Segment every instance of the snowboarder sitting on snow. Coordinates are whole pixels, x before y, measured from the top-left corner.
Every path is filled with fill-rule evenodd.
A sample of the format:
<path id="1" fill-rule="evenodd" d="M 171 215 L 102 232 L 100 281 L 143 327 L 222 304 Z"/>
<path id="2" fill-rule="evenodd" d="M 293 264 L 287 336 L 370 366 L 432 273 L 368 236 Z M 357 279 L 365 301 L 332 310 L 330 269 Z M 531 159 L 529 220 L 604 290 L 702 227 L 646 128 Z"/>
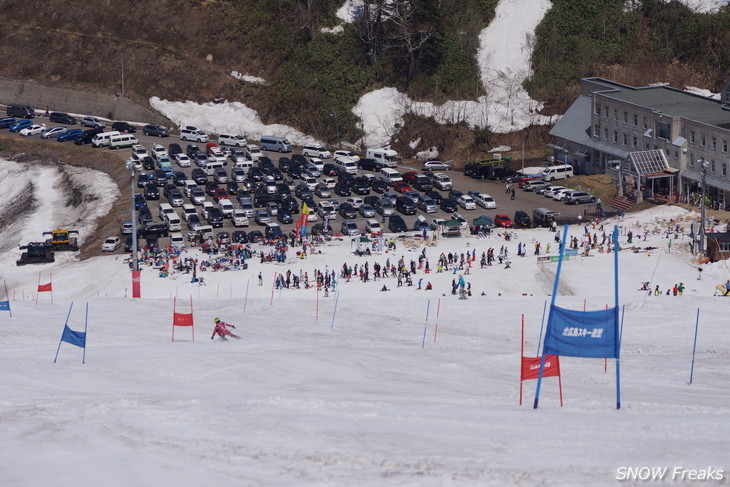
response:
<path id="1" fill-rule="evenodd" d="M 236 328 L 234 325 L 223 322 L 218 318 L 214 318 L 215 326 L 211 339 L 212 341 L 216 334 L 224 341 L 227 341 L 227 336 L 230 336 L 236 339 L 240 339 L 240 336 L 233 334 L 227 327 Z"/>

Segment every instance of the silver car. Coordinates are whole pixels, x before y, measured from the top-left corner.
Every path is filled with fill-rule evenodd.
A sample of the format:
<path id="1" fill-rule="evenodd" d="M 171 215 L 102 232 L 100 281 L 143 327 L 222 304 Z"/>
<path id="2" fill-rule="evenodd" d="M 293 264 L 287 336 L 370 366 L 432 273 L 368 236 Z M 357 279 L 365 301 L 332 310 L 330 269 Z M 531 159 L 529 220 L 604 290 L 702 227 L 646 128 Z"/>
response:
<path id="1" fill-rule="evenodd" d="M 55 138 L 67 132 L 69 128 L 63 127 L 55 127 L 48 129 L 41 132 L 41 138 L 46 139 L 51 138 Z"/>
<path id="2" fill-rule="evenodd" d="M 363 217 L 368 218 L 375 216 L 375 211 L 373 207 L 371 205 L 367 204 L 362 204 L 364 205 L 361 205 L 358 211 Z"/>
<path id="3" fill-rule="evenodd" d="M 198 205 L 202 205 L 205 200 L 206 202 L 206 197 L 205 193 L 203 189 L 199 187 L 192 189 L 190 199 L 193 204 Z"/>
<path id="4" fill-rule="evenodd" d="M 375 208 L 378 213 L 384 216 L 388 216 L 392 215 L 395 211 L 395 207 L 393 205 L 389 200 L 385 199 L 381 199 L 376 204 Z"/>

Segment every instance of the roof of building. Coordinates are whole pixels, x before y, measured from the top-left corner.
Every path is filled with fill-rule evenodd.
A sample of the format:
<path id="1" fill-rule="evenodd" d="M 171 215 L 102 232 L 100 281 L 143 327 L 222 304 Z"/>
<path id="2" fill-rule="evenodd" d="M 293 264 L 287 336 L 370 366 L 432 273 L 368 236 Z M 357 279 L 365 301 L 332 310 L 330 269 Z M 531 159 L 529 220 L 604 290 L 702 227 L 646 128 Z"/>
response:
<path id="1" fill-rule="evenodd" d="M 620 148 L 601 141 L 600 139 L 591 137 L 591 111 L 592 101 L 590 96 L 580 95 L 573 103 L 566 112 L 549 132 L 551 136 L 567 140 L 585 147 L 589 147 L 607 153 L 612 154 L 621 159 L 625 158 L 629 152 Z"/>
<path id="2" fill-rule="evenodd" d="M 669 174 L 665 172 L 669 167 L 668 163 L 662 150 L 649 150 L 647 151 L 636 151 L 629 154 L 622 164 L 622 170 L 632 174 L 637 174 L 640 176 L 655 177 L 668 176 Z"/>
<path id="3" fill-rule="evenodd" d="M 591 81 L 605 86 L 607 91 L 601 92 L 603 96 L 661 112 L 663 114 L 674 117 L 678 116 L 727 129 L 730 129 L 730 110 L 723 109 L 723 104 L 718 100 L 687 92 L 667 86 L 656 86 L 634 87 L 598 78 L 590 78 Z"/>

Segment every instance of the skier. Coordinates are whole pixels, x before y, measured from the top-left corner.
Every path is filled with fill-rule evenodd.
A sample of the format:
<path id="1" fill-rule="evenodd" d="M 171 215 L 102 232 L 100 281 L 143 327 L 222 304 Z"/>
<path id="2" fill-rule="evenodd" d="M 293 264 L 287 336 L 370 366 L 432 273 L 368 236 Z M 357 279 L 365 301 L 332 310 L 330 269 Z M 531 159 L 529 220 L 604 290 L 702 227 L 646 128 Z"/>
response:
<path id="1" fill-rule="evenodd" d="M 466 296 L 466 290 L 465 288 L 466 284 L 462 274 L 460 274 L 459 277 L 458 285 L 459 293 L 459 300 L 463 300 L 467 299 Z"/>
<path id="2" fill-rule="evenodd" d="M 230 336 L 236 339 L 240 339 L 240 336 L 233 334 L 227 327 L 236 328 L 234 325 L 226 323 L 222 321 L 217 317 L 214 319 L 215 327 L 211 339 L 212 341 L 216 334 L 220 337 L 222 341 L 227 341 L 227 336 Z"/>

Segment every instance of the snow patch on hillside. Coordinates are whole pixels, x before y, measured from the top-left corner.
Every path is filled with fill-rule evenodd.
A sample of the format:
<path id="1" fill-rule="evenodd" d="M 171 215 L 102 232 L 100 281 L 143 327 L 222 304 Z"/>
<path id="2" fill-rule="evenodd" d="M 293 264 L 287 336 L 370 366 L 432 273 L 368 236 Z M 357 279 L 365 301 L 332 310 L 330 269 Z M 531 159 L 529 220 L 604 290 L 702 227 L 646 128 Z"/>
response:
<path id="1" fill-rule="evenodd" d="M 475 100 L 448 101 L 442 105 L 415 101 L 392 87 L 380 88 L 362 96 L 352 112 L 361 119 L 361 128 L 366 134 L 359 142 L 366 147 L 384 145 L 392 142 L 392 136 L 403 122 L 403 116 L 407 113 L 433 118 L 441 124 L 465 122 L 472 128 L 488 128 L 495 133 L 506 133 L 520 130 L 531 125 L 553 124 L 554 118 L 538 114 L 544 104 L 530 98 L 522 85 L 531 75 L 530 60 L 534 44 L 534 30 L 552 5 L 549 0 L 501 0 L 496 8 L 494 20 L 479 35 L 480 46 L 477 55 L 482 84 L 486 94 Z"/>
<path id="2" fill-rule="evenodd" d="M 242 81 L 244 81 L 256 84 L 266 84 L 266 80 L 260 77 L 245 75 L 236 71 L 231 71 L 231 76 Z"/>
<path id="3" fill-rule="evenodd" d="M 179 126 L 193 125 L 207 132 L 215 134 L 230 133 L 243 135 L 252 140 L 258 139 L 263 135 L 273 135 L 287 138 L 291 142 L 297 145 L 322 142 L 289 126 L 281 124 L 264 124 L 256 111 L 239 102 L 207 103 L 202 104 L 190 101 L 180 102 L 173 102 L 155 97 L 151 97 L 149 101 L 151 106 L 160 112 Z"/>

